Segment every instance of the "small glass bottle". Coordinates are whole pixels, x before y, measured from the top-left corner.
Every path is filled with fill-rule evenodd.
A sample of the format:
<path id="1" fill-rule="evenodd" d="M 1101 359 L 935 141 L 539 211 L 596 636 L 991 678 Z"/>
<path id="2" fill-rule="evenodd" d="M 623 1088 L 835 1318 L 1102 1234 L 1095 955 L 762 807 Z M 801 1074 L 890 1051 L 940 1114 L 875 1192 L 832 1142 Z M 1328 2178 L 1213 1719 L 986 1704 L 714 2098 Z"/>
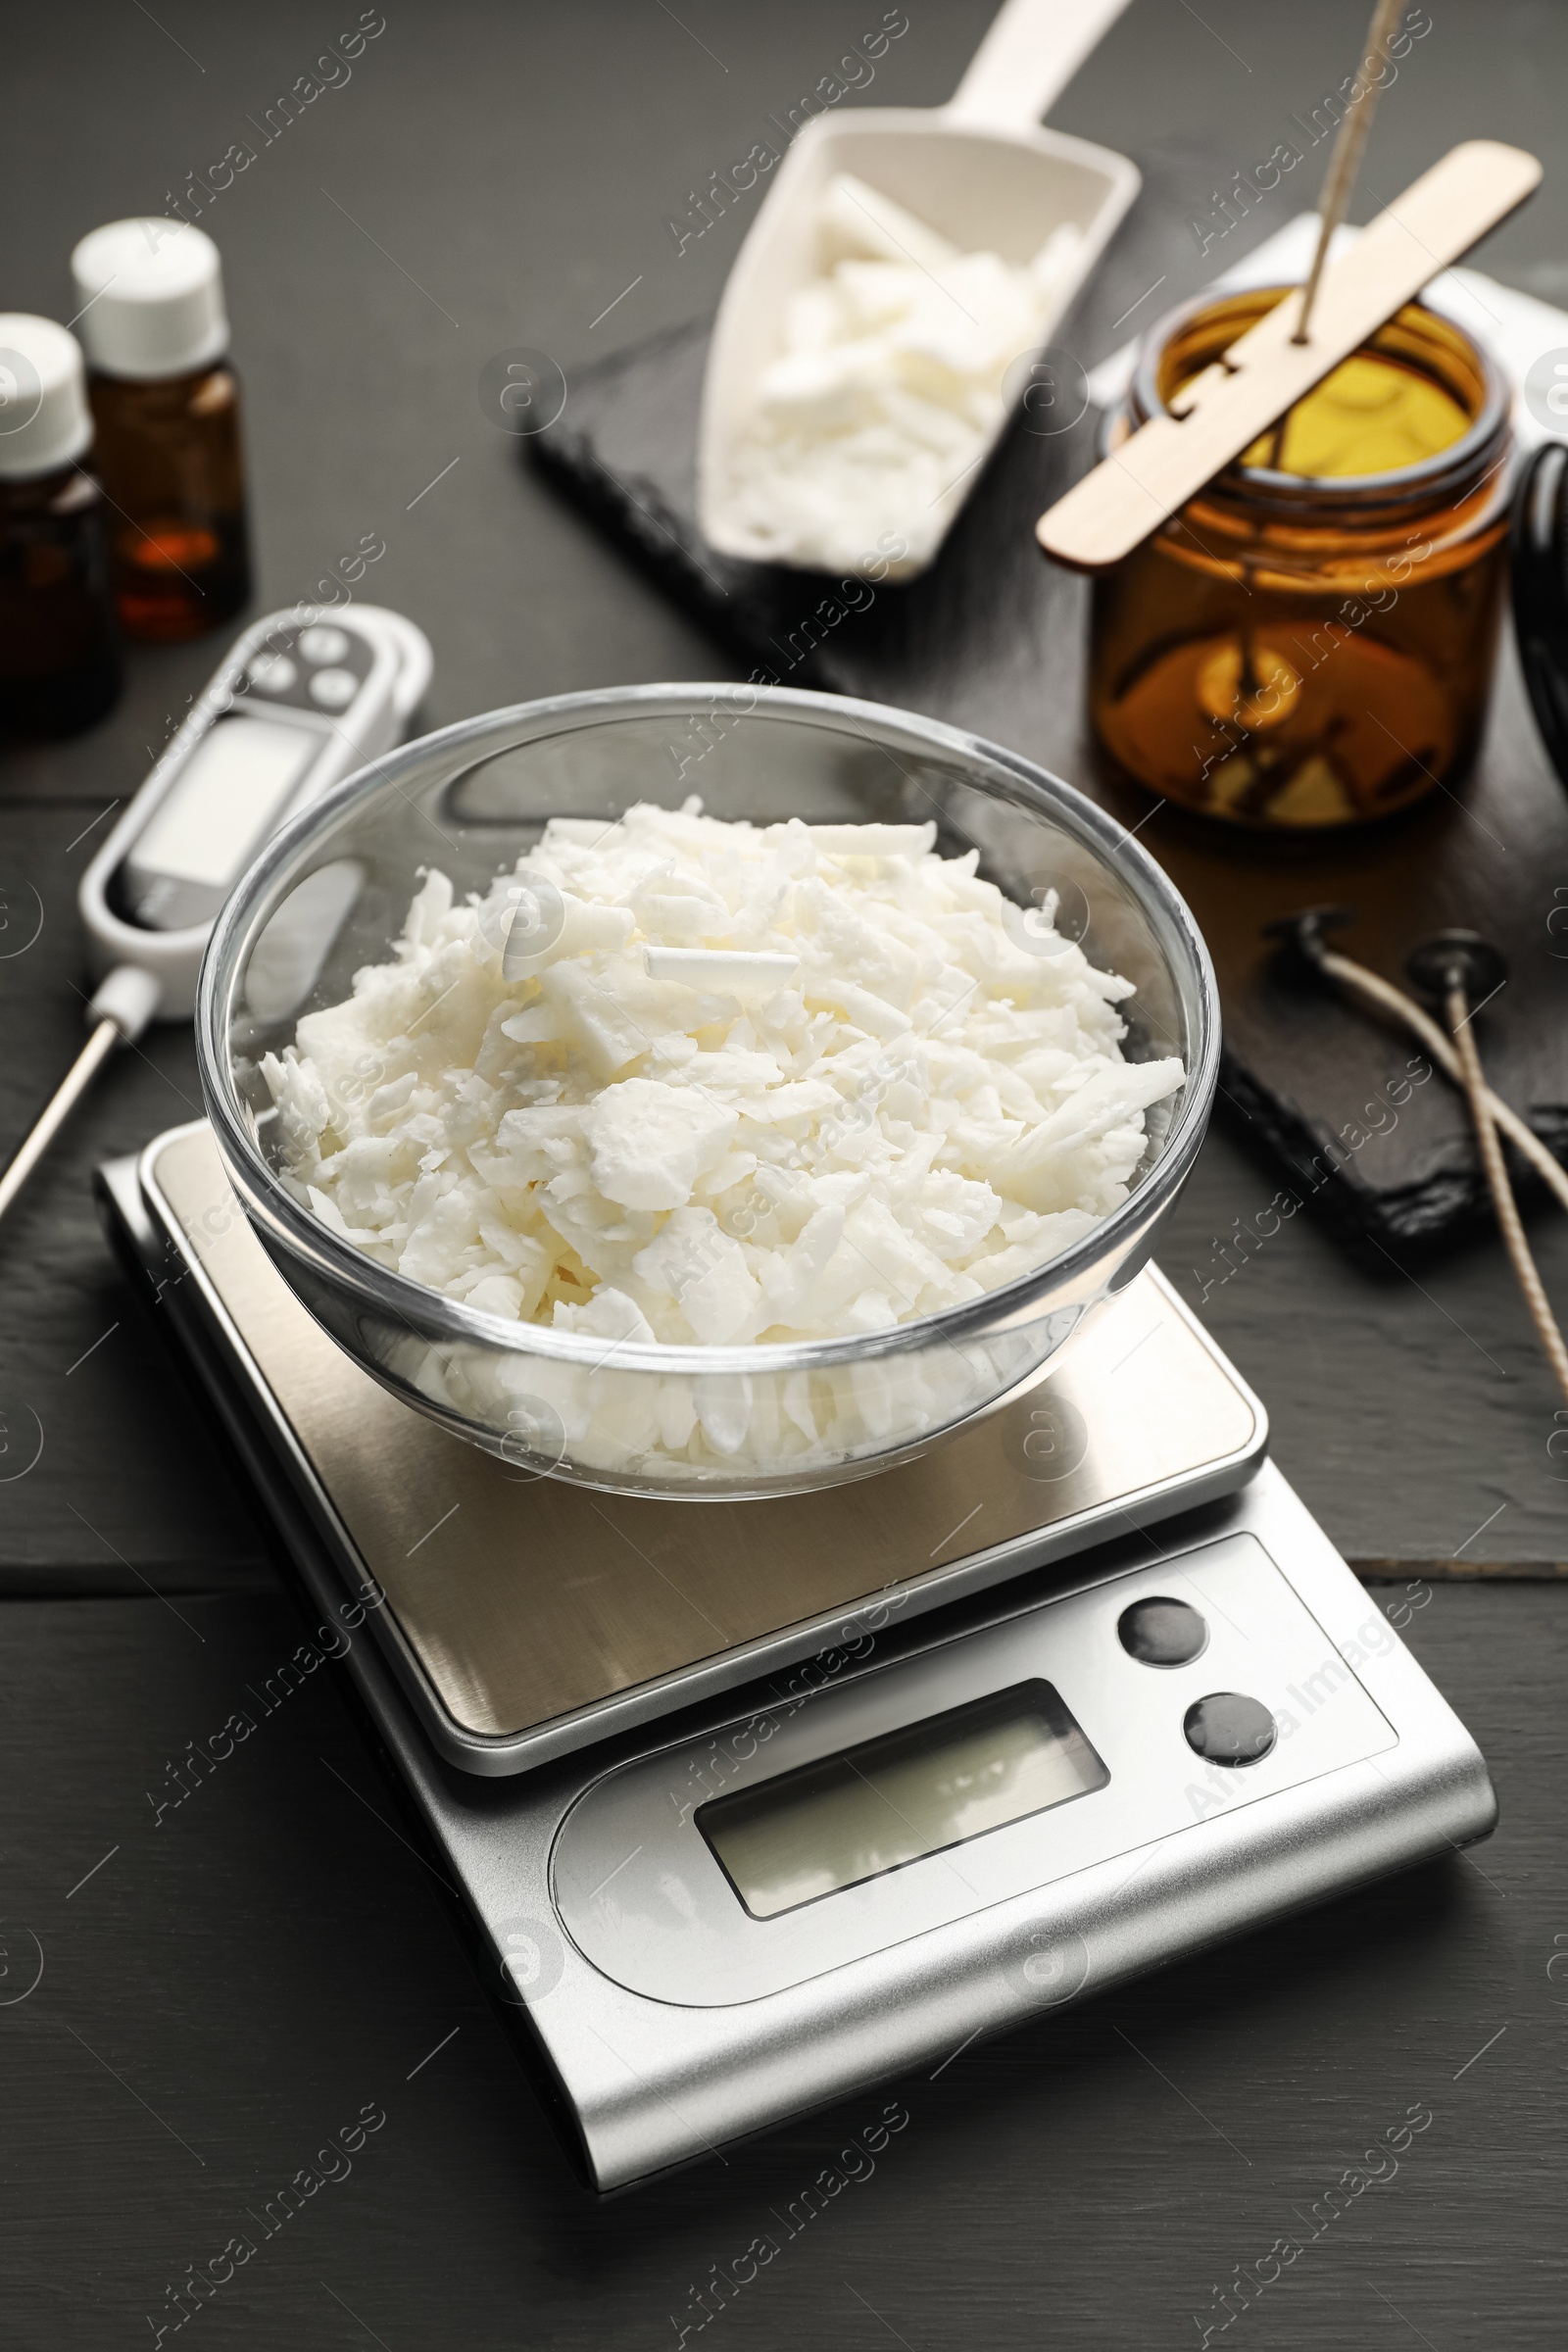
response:
<path id="1" fill-rule="evenodd" d="M 13 740 L 69 735 L 103 716 L 120 694 L 122 671 L 101 492 L 83 464 L 92 436 L 81 350 L 68 330 L 38 316 L 0 313 L 0 736 Z"/>
<path id="2" fill-rule="evenodd" d="M 1113 776 L 1129 777 L 1175 805 L 1251 832 L 1298 833 L 1382 819 L 1460 781 L 1478 743 L 1493 677 L 1507 556 L 1510 435 L 1508 391 L 1496 367 L 1462 329 L 1417 302 L 1406 307 L 1129 558 L 1094 582 L 1089 703 L 1096 739 Z M 1185 387 L 1282 298 L 1282 288 L 1204 297 L 1152 330 L 1125 405 L 1106 429 L 1110 449 L 1147 418 L 1168 413 Z"/>
<path id="3" fill-rule="evenodd" d="M 197 637 L 225 623 L 248 601 L 250 582 L 237 378 L 225 358 L 228 336 L 218 249 L 201 229 L 164 217 L 115 221 L 80 240 L 71 259 L 90 372 L 90 395 L 97 431 L 94 459 L 109 504 L 115 590 L 122 627 L 131 637 L 163 643 Z"/>

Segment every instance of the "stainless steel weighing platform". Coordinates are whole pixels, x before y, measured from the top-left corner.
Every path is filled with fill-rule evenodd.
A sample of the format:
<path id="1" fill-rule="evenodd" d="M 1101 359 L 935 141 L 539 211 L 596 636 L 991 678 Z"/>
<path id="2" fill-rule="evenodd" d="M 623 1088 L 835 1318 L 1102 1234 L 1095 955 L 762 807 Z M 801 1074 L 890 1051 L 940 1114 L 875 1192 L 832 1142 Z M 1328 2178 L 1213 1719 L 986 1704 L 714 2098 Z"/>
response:
<path id="1" fill-rule="evenodd" d="M 455 1904 L 460 1927 L 586 2180 L 613 2189 L 1113 1982 L 1489 1832 L 1496 1806 L 1483 1760 L 1465 1731 L 1272 1464 L 1260 1405 L 1153 1267 L 1084 1327 L 1040 1386 L 899 1469 L 811 1495 L 738 1504 L 644 1501 L 520 1477 L 382 1391 L 315 1324 L 266 1258 L 198 1122 L 101 1171 L 110 1226 L 264 1494 L 308 1604 L 342 1646 L 368 1731 Z"/>

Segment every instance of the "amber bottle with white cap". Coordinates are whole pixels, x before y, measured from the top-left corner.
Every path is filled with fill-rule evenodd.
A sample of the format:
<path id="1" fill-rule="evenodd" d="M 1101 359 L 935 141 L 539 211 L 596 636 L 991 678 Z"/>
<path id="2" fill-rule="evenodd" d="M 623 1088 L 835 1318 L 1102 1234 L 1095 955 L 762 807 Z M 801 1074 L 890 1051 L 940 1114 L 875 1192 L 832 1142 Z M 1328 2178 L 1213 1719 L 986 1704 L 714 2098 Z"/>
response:
<path id="1" fill-rule="evenodd" d="M 228 335 L 219 254 L 211 239 L 193 225 L 156 217 L 120 220 L 91 232 L 74 247 L 72 264 L 97 433 L 93 460 L 108 499 L 116 597 L 123 628 L 132 637 L 165 642 L 196 637 L 227 621 L 247 601 L 250 585 L 237 379 L 226 358 Z"/>
<path id="2" fill-rule="evenodd" d="M 0 314 L 0 736 L 11 739 L 69 735 L 101 716 L 118 697 L 122 660 L 112 595 L 102 495 L 84 463 L 93 436 L 80 348 L 71 333 L 51 320 L 28 314 Z"/>

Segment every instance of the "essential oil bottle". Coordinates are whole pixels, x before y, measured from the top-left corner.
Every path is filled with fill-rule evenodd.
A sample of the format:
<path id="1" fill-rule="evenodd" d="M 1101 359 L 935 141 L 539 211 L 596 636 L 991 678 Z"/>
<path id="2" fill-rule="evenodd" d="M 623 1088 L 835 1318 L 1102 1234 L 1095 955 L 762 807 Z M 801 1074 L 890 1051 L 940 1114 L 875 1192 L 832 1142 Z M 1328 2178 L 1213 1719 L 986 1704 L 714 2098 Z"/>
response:
<path id="1" fill-rule="evenodd" d="M 28 314 L 0 314 L 0 737 L 13 740 L 69 735 L 86 727 L 106 712 L 120 692 L 122 668 L 100 488 L 83 464 L 92 438 L 81 350 L 71 333 L 51 320 Z"/>
<path id="2" fill-rule="evenodd" d="M 200 636 L 229 620 L 249 599 L 250 581 L 237 378 L 227 360 L 228 332 L 218 249 L 201 228 L 157 217 L 115 221 L 84 236 L 71 257 L 81 333 L 90 368 L 89 392 L 96 428 L 94 465 L 107 497 L 116 602 L 127 636 L 168 643 Z"/>

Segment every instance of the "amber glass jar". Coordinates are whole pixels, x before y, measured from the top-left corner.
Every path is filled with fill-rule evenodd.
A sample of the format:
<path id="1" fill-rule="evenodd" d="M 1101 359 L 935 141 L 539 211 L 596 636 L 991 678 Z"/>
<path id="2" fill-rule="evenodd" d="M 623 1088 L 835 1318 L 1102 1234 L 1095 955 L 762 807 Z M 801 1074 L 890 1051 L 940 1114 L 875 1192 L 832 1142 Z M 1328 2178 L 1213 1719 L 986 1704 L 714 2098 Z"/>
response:
<path id="1" fill-rule="evenodd" d="M 1186 808 L 1237 827 L 1279 832 L 1368 822 L 1402 809 L 1461 777 L 1477 746 L 1493 675 L 1507 558 L 1509 396 L 1497 368 L 1458 326 L 1413 303 L 1126 561 L 1095 581 L 1089 693 L 1094 733 L 1110 769 Z M 1278 287 L 1201 300 L 1156 327 L 1143 351 L 1127 402 L 1106 427 L 1108 448 L 1179 398 L 1180 390 L 1282 298 Z"/>

